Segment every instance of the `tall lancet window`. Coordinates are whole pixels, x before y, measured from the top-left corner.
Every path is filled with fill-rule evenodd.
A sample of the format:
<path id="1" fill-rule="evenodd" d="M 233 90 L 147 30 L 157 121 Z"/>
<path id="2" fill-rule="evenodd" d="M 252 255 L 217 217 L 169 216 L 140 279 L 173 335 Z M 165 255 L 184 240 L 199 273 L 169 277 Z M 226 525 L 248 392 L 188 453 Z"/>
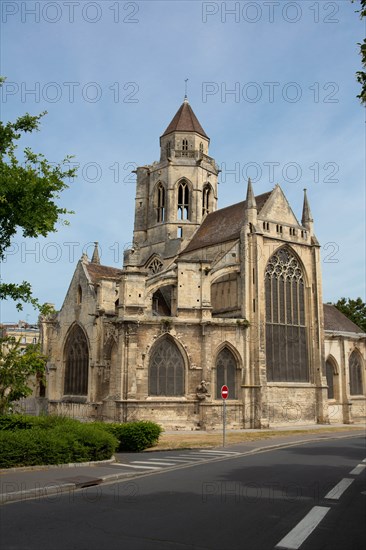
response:
<path id="1" fill-rule="evenodd" d="M 87 395 L 88 387 L 88 379 L 89 357 L 88 345 L 86 337 L 83 331 L 79 325 L 75 325 L 71 330 L 68 336 L 64 350 L 65 370 L 64 393 L 66 395 L 82 396 Z"/>
<path id="2" fill-rule="evenodd" d="M 265 274 L 266 329 L 266 351 L 267 377 L 268 381 L 308 382 L 309 377 L 305 312 L 305 288 L 303 270 L 298 260 L 288 248 L 280 248 L 268 261 Z"/>
<path id="3" fill-rule="evenodd" d="M 178 199 L 177 212 L 177 216 L 179 220 L 189 220 L 190 213 L 189 210 L 189 187 L 187 182 L 184 180 L 178 185 Z"/>
<path id="4" fill-rule="evenodd" d="M 210 212 L 211 189 L 209 185 L 205 185 L 203 189 L 202 198 L 202 215 L 203 217 Z"/>
<path id="5" fill-rule="evenodd" d="M 169 141 L 166 145 L 166 153 L 167 157 L 170 157 L 171 155 L 171 142 Z"/>
<path id="6" fill-rule="evenodd" d="M 165 220 L 165 189 L 161 182 L 159 183 L 157 187 L 157 192 L 156 190 L 157 195 L 156 199 L 157 207 L 157 222 L 164 222 Z"/>
<path id="7" fill-rule="evenodd" d="M 362 369 L 360 357 L 358 351 L 354 350 L 350 356 L 349 361 L 349 367 L 350 389 L 350 395 L 363 395 L 362 373 Z"/>

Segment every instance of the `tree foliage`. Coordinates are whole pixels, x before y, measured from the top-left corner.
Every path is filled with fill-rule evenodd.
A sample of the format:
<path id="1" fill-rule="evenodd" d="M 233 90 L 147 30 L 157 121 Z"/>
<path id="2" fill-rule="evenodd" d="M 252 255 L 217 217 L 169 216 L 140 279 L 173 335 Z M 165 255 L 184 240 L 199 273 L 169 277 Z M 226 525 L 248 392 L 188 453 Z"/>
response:
<path id="1" fill-rule="evenodd" d="M 38 381 L 45 382 L 45 369 L 47 358 L 40 353 L 40 344 L 30 344 L 25 348 L 21 348 L 20 341 L 12 337 L 0 338 L 0 414 L 4 414 L 9 411 L 13 402 L 32 394 L 32 376 L 33 382 Z"/>
<path id="2" fill-rule="evenodd" d="M 347 299 L 343 297 L 338 302 L 334 304 L 336 308 L 340 311 L 352 321 L 366 333 L 366 305 L 360 297 L 355 300 L 348 298 Z"/>
<path id="3" fill-rule="evenodd" d="M 39 130 L 40 122 L 46 112 L 33 116 L 28 113 L 18 118 L 13 122 L 0 122 L 0 260 L 4 260 L 7 251 L 15 234 L 20 230 L 24 237 L 44 237 L 57 230 L 57 223 L 68 224 L 67 220 L 62 217 L 73 212 L 60 207 L 57 203 L 61 192 L 68 187 L 64 181 L 75 176 L 75 168 L 70 168 L 70 155 L 58 164 L 49 162 L 43 154 L 35 153 L 28 147 L 24 149 L 23 158 L 19 159 L 16 153 L 17 141 L 25 134 L 34 132 Z M 29 303 L 37 308 L 42 309 L 37 299 L 33 297 L 30 284 L 24 281 L 20 284 L 0 282 L 0 300 L 11 298 L 16 301 L 18 310 L 22 310 L 22 303 Z M 4 82 L 4 78 L 0 78 L 0 87 Z M 42 312 L 47 313 L 47 309 Z"/>
<path id="4" fill-rule="evenodd" d="M 359 48 L 361 57 L 362 68 L 364 69 L 356 72 L 356 76 L 357 80 L 361 86 L 361 93 L 357 96 L 360 100 L 362 104 L 366 104 L 366 39 L 364 39 L 362 43 L 358 43 Z M 360 18 L 363 19 L 366 15 L 366 0 L 360 0 L 361 9 L 356 11 L 360 14 Z M 351 1 L 354 2 L 354 0 Z"/>

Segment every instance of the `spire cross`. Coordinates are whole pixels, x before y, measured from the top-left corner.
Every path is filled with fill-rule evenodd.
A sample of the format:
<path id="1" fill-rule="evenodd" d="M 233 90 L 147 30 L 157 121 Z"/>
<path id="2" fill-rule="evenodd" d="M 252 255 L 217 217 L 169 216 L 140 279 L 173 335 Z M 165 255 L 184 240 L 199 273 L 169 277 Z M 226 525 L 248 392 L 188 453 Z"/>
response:
<path id="1" fill-rule="evenodd" d="M 187 77 L 185 80 L 185 99 L 187 99 L 188 84 L 187 84 L 189 79 Z"/>

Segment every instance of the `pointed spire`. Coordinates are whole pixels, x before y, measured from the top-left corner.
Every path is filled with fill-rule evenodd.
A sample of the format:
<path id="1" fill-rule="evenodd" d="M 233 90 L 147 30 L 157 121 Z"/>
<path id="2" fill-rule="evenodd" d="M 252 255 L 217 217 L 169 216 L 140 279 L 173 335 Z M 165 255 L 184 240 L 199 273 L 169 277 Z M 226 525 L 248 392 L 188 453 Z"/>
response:
<path id="1" fill-rule="evenodd" d="M 308 228 L 309 224 L 311 224 L 313 221 L 312 215 L 310 209 L 307 196 L 307 191 L 308 190 L 304 189 L 304 200 L 303 205 L 302 220 L 302 224 L 303 226 Z"/>
<path id="2" fill-rule="evenodd" d="M 161 137 L 162 137 L 173 132 L 194 132 L 199 134 L 207 139 L 209 139 L 204 130 L 199 122 L 188 101 L 188 97 L 185 97 L 183 102 L 177 112 Z"/>
<path id="3" fill-rule="evenodd" d="M 99 255 L 98 242 L 95 242 L 94 245 L 95 245 L 92 258 L 91 261 L 91 263 L 98 264 L 100 264 L 100 259 Z"/>
<path id="4" fill-rule="evenodd" d="M 251 180 L 249 177 L 248 182 L 247 189 L 246 204 L 246 208 L 249 209 L 254 208 L 256 209 L 257 207 L 255 198 L 252 186 Z"/>

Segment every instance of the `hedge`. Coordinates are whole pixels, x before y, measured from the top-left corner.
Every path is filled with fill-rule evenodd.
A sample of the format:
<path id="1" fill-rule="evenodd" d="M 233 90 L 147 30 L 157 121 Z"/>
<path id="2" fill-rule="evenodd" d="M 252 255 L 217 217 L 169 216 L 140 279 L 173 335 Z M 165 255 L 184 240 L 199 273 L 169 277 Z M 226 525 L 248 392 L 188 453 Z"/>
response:
<path id="1" fill-rule="evenodd" d="M 117 423 L 108 423 L 96 422 L 95 424 L 99 427 L 112 434 L 118 439 L 119 445 L 117 451 L 139 452 L 156 444 L 162 431 L 162 427 L 153 422 L 147 421 L 137 421 L 139 422 Z"/>
<path id="2" fill-rule="evenodd" d="M 6 468 L 18 466 L 53 464 L 60 464 L 74 462 L 97 461 L 111 458 L 118 445 L 118 440 L 111 434 L 97 426 L 90 424 L 83 424 L 75 420 L 56 417 L 29 417 L 31 426 L 14 415 L 13 429 L 8 429 L 12 422 L 0 419 L 0 468 Z M 3 429 L 7 422 L 8 428 Z"/>

